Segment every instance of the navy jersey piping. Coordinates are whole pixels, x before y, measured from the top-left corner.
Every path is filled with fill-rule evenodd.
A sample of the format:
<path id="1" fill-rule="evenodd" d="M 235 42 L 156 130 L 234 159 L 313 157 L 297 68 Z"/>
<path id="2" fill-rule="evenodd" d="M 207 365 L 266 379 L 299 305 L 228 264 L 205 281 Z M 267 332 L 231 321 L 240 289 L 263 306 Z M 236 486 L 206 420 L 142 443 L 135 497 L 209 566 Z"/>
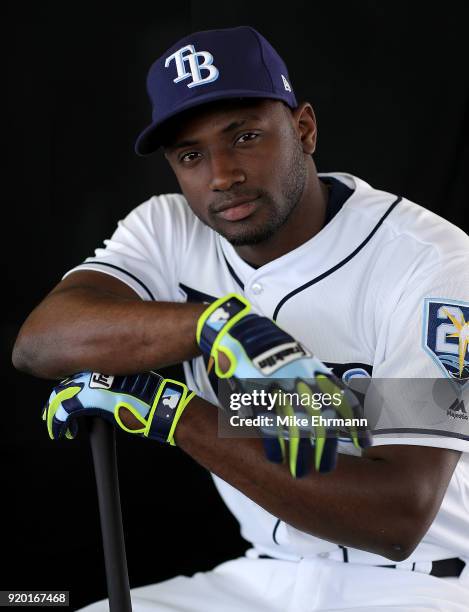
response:
<path id="1" fill-rule="evenodd" d="M 403 433 L 415 433 L 459 439 L 469 441 L 469 436 L 455 432 L 450 432 L 434 429 L 406 428 L 385 428 L 381 429 L 372 430 L 373 435 L 396 433 L 398 434 Z"/>
<path id="2" fill-rule="evenodd" d="M 273 530 L 272 537 L 275 544 L 280 545 L 276 538 L 276 533 L 279 526 L 281 522 L 281 519 L 277 519 L 276 523 Z"/>
<path id="3" fill-rule="evenodd" d="M 341 261 L 337 264 L 322 274 L 304 284 L 292 291 L 283 298 L 276 307 L 272 318 L 276 322 L 281 307 L 291 298 L 295 295 L 322 280 L 336 271 L 351 260 L 354 256 L 358 254 L 362 249 L 371 239 L 388 216 L 402 199 L 402 197 L 398 197 L 389 207 L 370 233 L 356 249 Z"/>
<path id="4" fill-rule="evenodd" d="M 89 262 L 84 262 L 78 265 L 80 266 L 89 265 L 89 264 L 107 266 L 123 272 L 137 282 L 147 293 L 151 299 L 151 300 L 155 301 L 155 298 L 152 293 L 144 283 L 138 278 L 129 272 L 122 268 L 113 264 L 102 262 L 95 262 L 91 261 Z"/>
<path id="5" fill-rule="evenodd" d="M 226 264 L 231 275 L 243 291 L 244 291 L 244 285 L 240 279 L 237 275 L 232 267 L 223 252 L 223 256 L 225 260 Z"/>

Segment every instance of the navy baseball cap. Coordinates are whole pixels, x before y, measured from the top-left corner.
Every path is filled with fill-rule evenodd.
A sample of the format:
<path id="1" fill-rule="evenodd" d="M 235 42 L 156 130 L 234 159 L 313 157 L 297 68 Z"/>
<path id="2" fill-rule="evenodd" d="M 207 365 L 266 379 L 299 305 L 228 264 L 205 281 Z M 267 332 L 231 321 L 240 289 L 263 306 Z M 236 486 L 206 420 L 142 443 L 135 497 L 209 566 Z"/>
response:
<path id="1" fill-rule="evenodd" d="M 251 26 L 241 26 L 235 28 L 201 31 L 182 38 L 153 63 L 147 76 L 147 89 L 152 105 L 152 122 L 138 137 L 135 147 L 136 154 L 143 156 L 150 154 L 160 146 L 160 127 L 165 121 L 181 112 L 200 105 L 217 100 L 237 98 L 267 98 L 281 100 L 294 109 L 297 105 L 285 63 L 267 40 Z"/>

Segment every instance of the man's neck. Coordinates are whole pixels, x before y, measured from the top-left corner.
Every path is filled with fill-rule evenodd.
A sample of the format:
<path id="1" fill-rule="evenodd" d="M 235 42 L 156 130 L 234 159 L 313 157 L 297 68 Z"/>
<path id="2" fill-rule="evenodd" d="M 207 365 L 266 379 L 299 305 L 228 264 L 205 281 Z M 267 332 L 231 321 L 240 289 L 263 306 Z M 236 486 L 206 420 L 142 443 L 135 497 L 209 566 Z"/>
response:
<path id="1" fill-rule="evenodd" d="M 278 258 L 295 249 L 309 240 L 323 228 L 325 222 L 329 188 L 319 179 L 314 168 L 309 179 L 308 184 L 299 202 L 286 222 L 272 237 L 262 243 L 235 247 L 237 254 L 247 262 L 257 268 Z"/>

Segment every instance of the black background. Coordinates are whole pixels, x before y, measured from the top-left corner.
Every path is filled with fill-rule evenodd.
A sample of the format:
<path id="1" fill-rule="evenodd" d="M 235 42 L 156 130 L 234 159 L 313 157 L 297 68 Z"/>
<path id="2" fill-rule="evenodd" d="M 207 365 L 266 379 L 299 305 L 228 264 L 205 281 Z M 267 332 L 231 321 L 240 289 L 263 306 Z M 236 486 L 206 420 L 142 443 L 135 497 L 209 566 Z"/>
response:
<path id="1" fill-rule="evenodd" d="M 4 82 L 8 106 L 3 122 L 7 132 L 8 165 L 3 190 L 4 305 L 9 305 L 2 319 L 4 362 L 1 370 L 4 395 L 0 453 L 2 562 L 0 589 L 70 589 L 72 610 L 106 594 L 94 479 L 86 434 L 71 442 L 50 442 L 39 416 L 52 384 L 14 371 L 10 363 L 11 346 L 25 317 L 69 268 L 83 260 L 112 233 L 118 219 L 152 194 L 178 191 L 177 184 L 161 154 L 142 160 L 133 153 L 134 139 L 151 118 L 144 79 L 151 63 L 179 38 L 195 30 L 251 24 L 267 37 L 285 59 L 298 100 L 311 101 L 320 127 L 316 161 L 319 171 L 342 171 L 356 174 L 374 186 L 404 195 L 467 230 L 469 201 L 467 17 L 463 2 L 438 3 L 434 9 L 422 2 L 348 2 L 228 3 L 177 1 L 169 7 L 155 2 L 139 2 L 120 9 L 113 5 L 77 3 L 15 4 L 6 23 L 8 50 Z M 118 432 L 118 452 L 131 586 L 138 586 L 182 573 L 190 574 L 242 553 L 249 546 L 239 536 L 237 524 L 218 497 L 208 474 L 177 449 L 167 448 Z"/>

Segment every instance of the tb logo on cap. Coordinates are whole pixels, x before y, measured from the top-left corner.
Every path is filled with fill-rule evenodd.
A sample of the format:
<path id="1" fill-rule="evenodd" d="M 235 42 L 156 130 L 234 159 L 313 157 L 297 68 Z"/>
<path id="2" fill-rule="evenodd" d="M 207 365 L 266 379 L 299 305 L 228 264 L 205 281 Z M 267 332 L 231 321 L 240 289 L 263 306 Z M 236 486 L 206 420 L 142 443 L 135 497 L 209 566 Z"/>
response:
<path id="1" fill-rule="evenodd" d="M 207 51 L 202 51 L 196 52 L 194 45 L 186 45 L 167 58 L 165 62 L 166 69 L 174 59 L 177 71 L 177 77 L 173 80 L 174 84 L 179 82 L 192 76 L 192 81 L 187 84 L 188 89 L 215 81 L 219 75 L 219 71 L 213 63 L 213 55 Z M 208 71 L 208 74 L 202 79 L 202 70 Z M 185 69 L 188 63 L 189 72 Z"/>

